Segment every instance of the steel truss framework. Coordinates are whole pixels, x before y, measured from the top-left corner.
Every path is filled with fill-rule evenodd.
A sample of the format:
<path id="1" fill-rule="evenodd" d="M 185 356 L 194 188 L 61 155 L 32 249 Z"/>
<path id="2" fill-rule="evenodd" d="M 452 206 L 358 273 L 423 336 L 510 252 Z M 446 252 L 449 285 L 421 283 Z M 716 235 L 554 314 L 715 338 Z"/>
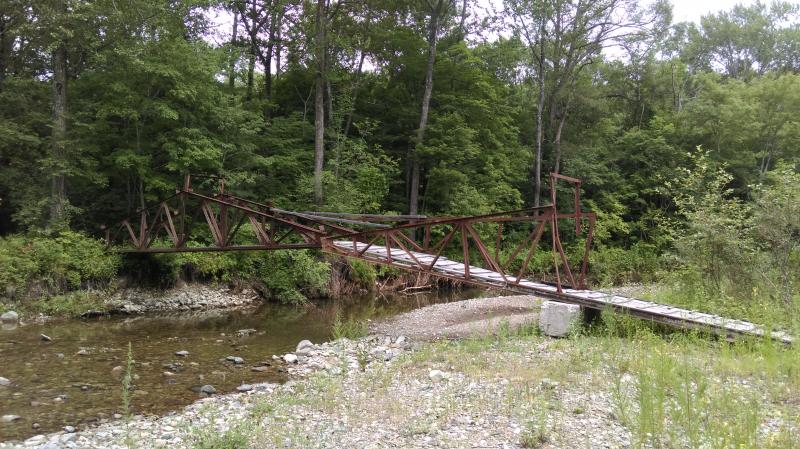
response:
<path id="1" fill-rule="evenodd" d="M 225 191 L 224 180 L 220 180 L 219 191 L 208 196 L 193 191 L 190 176 L 186 176 L 182 187 L 170 197 L 154 206 L 138 211 L 137 217 L 126 219 L 105 230 L 108 243 L 119 243 L 123 252 L 144 253 L 205 252 L 319 248 L 325 252 L 471 283 L 497 287 L 470 273 L 471 267 L 481 267 L 498 274 L 509 288 L 517 285 L 530 272 L 529 266 L 537 250 L 542 247 L 552 252 L 553 276 L 551 280 L 559 292 L 567 285 L 576 288 L 585 288 L 588 263 L 596 217 L 594 213 L 582 211 L 580 207 L 581 180 L 554 173 L 550 176 L 551 194 L 550 205 L 469 217 L 433 217 L 402 215 L 379 215 L 289 211 L 235 196 Z M 576 274 L 571 266 L 560 237 L 559 222 L 573 221 L 575 236 L 585 238 L 580 268 Z M 571 213 L 557 209 L 557 181 L 570 183 L 573 201 Z M 463 272 L 444 272 L 432 270 L 445 253 L 451 260 L 455 254 L 462 259 Z M 376 257 L 372 248 L 385 248 L 385 257 Z M 404 263 L 392 259 L 393 252 L 402 258 Z"/>

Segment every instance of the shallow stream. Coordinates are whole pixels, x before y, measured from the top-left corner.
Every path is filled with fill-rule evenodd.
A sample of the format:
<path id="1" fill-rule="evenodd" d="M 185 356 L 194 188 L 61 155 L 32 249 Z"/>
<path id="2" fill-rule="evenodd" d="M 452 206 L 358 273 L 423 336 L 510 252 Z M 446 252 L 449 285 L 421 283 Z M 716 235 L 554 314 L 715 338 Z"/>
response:
<path id="1" fill-rule="evenodd" d="M 110 420 L 124 412 L 121 382 L 130 342 L 134 361 L 135 388 L 132 393 L 132 410 L 138 414 L 162 414 L 177 410 L 201 397 L 199 386 L 212 385 L 218 393 L 234 392 L 239 385 L 262 382 L 280 382 L 286 380 L 282 364 L 272 361 L 272 355 L 292 352 L 300 340 L 308 339 L 315 343 L 330 340 L 333 320 L 338 312 L 345 319 L 377 319 L 432 304 L 480 296 L 480 290 L 471 290 L 454 293 L 447 292 L 385 296 L 360 296 L 332 301 L 315 302 L 313 307 L 303 308 L 274 304 L 266 304 L 248 309 L 58 321 L 48 323 L 4 327 L 0 332 L 0 376 L 11 379 L 11 386 L 0 386 L 0 415 L 19 415 L 21 419 L 8 423 L 0 422 L 0 441 L 26 438 L 33 435 L 57 431 L 68 425 L 80 428 L 104 420 Z M 241 357 L 245 363 L 236 364 L 227 357 Z M 177 351 L 189 351 L 187 356 L 176 356 Z M 44 341 L 40 334 L 46 334 L 52 341 Z"/>

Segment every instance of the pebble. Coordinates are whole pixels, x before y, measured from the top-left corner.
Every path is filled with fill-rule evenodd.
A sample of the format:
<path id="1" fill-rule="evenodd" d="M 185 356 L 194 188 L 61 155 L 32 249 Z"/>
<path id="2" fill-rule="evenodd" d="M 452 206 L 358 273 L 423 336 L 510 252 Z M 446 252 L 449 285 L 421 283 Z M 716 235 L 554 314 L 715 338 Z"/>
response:
<path id="1" fill-rule="evenodd" d="M 189 351 L 185 350 L 180 350 L 174 353 L 176 354 L 174 355 L 182 357 L 186 357 L 190 354 Z"/>
<path id="2" fill-rule="evenodd" d="M 429 377 L 431 381 L 437 383 L 445 379 L 446 376 L 444 372 L 440 370 L 431 370 L 429 373 Z"/>
<path id="3" fill-rule="evenodd" d="M 225 360 L 230 361 L 237 365 L 240 365 L 245 363 L 244 359 L 240 357 L 234 356 L 229 356 L 225 358 L 227 359 Z"/>
<path id="4" fill-rule="evenodd" d="M 236 335 L 241 338 L 250 336 L 250 335 L 255 333 L 258 331 L 255 329 L 247 328 L 249 329 L 241 329 L 236 332 Z"/>

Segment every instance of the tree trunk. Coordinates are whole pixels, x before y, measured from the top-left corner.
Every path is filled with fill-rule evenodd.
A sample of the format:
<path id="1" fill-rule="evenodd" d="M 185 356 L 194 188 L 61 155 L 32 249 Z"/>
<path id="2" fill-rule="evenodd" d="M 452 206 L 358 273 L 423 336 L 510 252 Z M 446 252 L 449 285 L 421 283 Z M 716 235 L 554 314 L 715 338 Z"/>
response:
<path id="1" fill-rule="evenodd" d="M 229 69 L 228 84 L 231 91 L 233 91 L 235 84 L 235 75 L 237 56 L 238 50 L 236 46 L 237 45 L 238 25 L 238 8 L 234 7 L 234 11 L 232 29 L 231 45 L 231 49 Z"/>
<path id="2" fill-rule="evenodd" d="M 332 127 L 336 125 L 334 118 L 333 98 L 332 93 L 332 89 L 330 79 L 326 77 L 325 81 L 325 85 L 327 101 L 326 105 L 327 107 L 328 126 Z M 332 133 L 333 132 L 337 131 L 332 129 Z M 341 125 L 341 122 L 338 123 Z"/>
<path id="3" fill-rule="evenodd" d="M 542 149 L 543 131 L 543 125 L 542 120 L 545 101 L 545 90 L 544 67 L 545 52 L 544 45 L 544 23 L 539 30 L 540 51 L 538 55 L 538 70 L 537 79 L 539 91 L 539 95 L 536 114 L 536 143 L 534 167 L 534 207 L 540 206 L 541 180 Z"/>
<path id="4" fill-rule="evenodd" d="M 6 68 L 6 61 L 7 57 L 6 53 L 7 41 L 11 41 L 7 36 L 7 32 L 8 24 L 4 20 L 0 19 L 0 92 L 2 92 L 5 78 Z"/>
<path id="5" fill-rule="evenodd" d="M 251 39 L 249 53 L 247 81 L 246 99 L 251 100 L 253 96 L 254 82 L 254 75 L 256 56 L 256 37 L 251 35 L 250 38 Z"/>
<path id="6" fill-rule="evenodd" d="M 272 23 L 270 24 L 269 37 L 264 65 L 265 76 L 264 85 L 264 96 L 267 101 L 271 101 L 272 87 L 272 75 L 271 71 L 275 45 L 275 34 L 277 14 L 274 14 L 272 18 Z M 266 106 L 265 116 L 269 119 L 269 105 Z"/>
<path id="7" fill-rule="evenodd" d="M 409 215 L 416 215 L 418 212 L 419 191 L 420 175 L 420 165 L 417 156 L 416 147 L 423 143 L 428 120 L 430 101 L 432 95 L 433 81 L 433 72 L 436 55 L 438 25 L 440 10 L 444 0 L 439 0 L 437 6 L 431 13 L 428 35 L 428 58 L 426 67 L 425 84 L 422 101 L 420 121 L 413 150 L 410 155 L 411 159 L 411 172 L 409 202 Z"/>
<path id="8" fill-rule="evenodd" d="M 318 207 L 322 205 L 323 201 L 323 193 L 322 178 L 324 163 L 324 117 L 325 113 L 324 108 L 324 98 L 325 80 L 324 76 L 325 66 L 325 28 L 324 24 L 325 18 L 325 0 L 317 0 L 316 23 L 316 60 L 317 67 L 315 93 L 315 139 L 314 178 L 314 201 Z"/>
<path id="9" fill-rule="evenodd" d="M 566 118 L 567 113 L 568 112 L 564 111 L 559 121 L 554 141 L 555 162 L 554 167 L 554 173 L 560 173 L 561 149 L 561 137 L 563 128 Z"/>
<path id="10" fill-rule="evenodd" d="M 278 15 L 278 25 L 276 25 L 276 34 L 275 51 L 276 71 L 275 78 L 276 82 L 280 77 L 281 71 L 281 53 L 282 55 L 281 27 L 280 22 L 281 24 L 283 17 L 284 13 L 282 10 Z"/>
<path id="11" fill-rule="evenodd" d="M 346 120 L 342 136 L 347 137 L 352 123 L 353 114 L 354 114 L 359 91 L 364 60 L 365 60 L 366 52 L 362 50 L 355 75 L 355 80 L 352 89 L 351 105 Z"/>
<path id="12" fill-rule="evenodd" d="M 51 176 L 51 206 L 48 227 L 52 228 L 60 226 L 64 222 L 66 201 L 65 172 L 66 158 L 65 149 L 67 101 L 66 85 L 67 81 L 67 54 L 65 45 L 62 41 L 53 52 L 53 94 L 52 101 L 53 105 L 52 128 L 52 152 L 53 164 Z M 61 1 L 57 6 L 59 9 L 59 13 L 63 13 L 64 5 Z"/>

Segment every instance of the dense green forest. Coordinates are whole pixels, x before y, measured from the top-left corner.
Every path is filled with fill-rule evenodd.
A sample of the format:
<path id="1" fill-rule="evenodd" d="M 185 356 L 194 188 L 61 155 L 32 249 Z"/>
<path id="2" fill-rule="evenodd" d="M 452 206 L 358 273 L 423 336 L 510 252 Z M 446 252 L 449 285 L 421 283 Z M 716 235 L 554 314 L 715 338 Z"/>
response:
<path id="1" fill-rule="evenodd" d="M 305 0 L 47 0 L 34 2 L 2 0 L 0 11 L 0 234 L 6 235 L 0 263 L 8 274 L 13 260 L 35 239 L 76 238 L 73 231 L 99 236 L 98 228 L 174 191 L 185 173 L 219 174 L 241 196 L 273 201 L 283 208 L 375 213 L 476 214 L 537 204 L 548 197 L 546 174 L 553 171 L 583 179 L 584 206 L 600 214 L 592 272 L 597 284 L 668 279 L 707 296 L 790 302 L 797 297 L 800 263 L 800 7 L 790 3 L 756 3 L 703 17 L 700 23 L 673 23 L 670 4 L 661 1 L 645 6 L 631 0 L 506 0 L 489 6 L 470 0 Z"/>

